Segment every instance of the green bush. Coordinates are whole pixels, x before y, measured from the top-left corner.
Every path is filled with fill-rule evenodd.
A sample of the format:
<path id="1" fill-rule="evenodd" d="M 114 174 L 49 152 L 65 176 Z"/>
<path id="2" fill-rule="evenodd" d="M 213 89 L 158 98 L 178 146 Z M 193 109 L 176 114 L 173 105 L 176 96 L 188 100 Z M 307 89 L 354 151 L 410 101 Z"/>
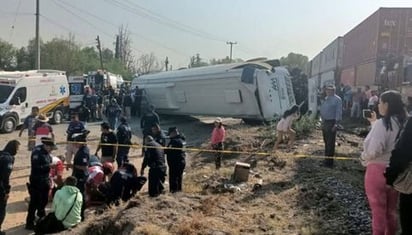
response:
<path id="1" fill-rule="evenodd" d="M 310 116 L 304 115 L 303 115 L 300 120 L 296 121 L 292 126 L 292 127 L 296 132 L 296 136 L 299 137 L 297 138 L 306 136 L 312 132 L 316 129 L 318 124 L 318 120 L 316 119 L 311 118 Z"/>

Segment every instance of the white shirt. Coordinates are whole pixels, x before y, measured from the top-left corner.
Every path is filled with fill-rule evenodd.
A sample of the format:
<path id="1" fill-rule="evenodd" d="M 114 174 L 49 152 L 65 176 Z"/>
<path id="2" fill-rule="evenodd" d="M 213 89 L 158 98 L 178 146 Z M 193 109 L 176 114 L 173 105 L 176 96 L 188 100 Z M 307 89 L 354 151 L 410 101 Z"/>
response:
<path id="1" fill-rule="evenodd" d="M 294 113 L 294 114 L 287 116 L 289 117 L 283 118 L 279 121 L 277 125 L 276 130 L 286 132 L 290 130 L 293 122 L 293 121 L 297 119 L 298 117 L 297 113 Z"/>
<path id="2" fill-rule="evenodd" d="M 364 149 L 361 156 L 362 165 L 366 166 L 370 163 L 376 163 L 389 164 L 389 160 L 391 156 L 391 151 L 394 149 L 397 136 L 400 128 L 399 123 L 395 118 L 391 118 L 392 130 L 388 129 L 387 131 L 384 124 L 383 119 L 379 119 L 373 123 L 370 131 L 364 141 Z"/>

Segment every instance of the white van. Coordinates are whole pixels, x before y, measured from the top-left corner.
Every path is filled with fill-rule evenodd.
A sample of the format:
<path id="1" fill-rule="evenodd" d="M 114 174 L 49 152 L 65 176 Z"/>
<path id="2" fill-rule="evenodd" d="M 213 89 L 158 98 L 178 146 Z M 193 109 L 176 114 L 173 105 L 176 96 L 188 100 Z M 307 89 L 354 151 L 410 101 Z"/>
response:
<path id="1" fill-rule="evenodd" d="M 23 124 L 25 119 L 31 112 L 32 106 L 38 106 L 41 113 L 46 113 L 53 123 L 57 124 L 61 122 L 65 113 L 68 109 L 69 101 L 69 88 L 65 72 L 54 70 L 33 70 L 29 71 L 21 71 L 0 73 L 0 129 L 2 132 L 9 133 L 15 130 L 17 126 Z"/>

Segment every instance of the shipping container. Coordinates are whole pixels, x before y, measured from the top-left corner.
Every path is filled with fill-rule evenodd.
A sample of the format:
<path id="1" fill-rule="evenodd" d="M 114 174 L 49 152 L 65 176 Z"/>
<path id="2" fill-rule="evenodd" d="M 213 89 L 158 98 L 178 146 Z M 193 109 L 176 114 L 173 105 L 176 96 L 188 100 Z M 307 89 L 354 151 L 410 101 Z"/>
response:
<path id="1" fill-rule="evenodd" d="M 412 8 L 380 8 L 374 13 L 353 29 L 344 36 L 344 44 L 343 61 L 342 65 L 343 69 L 360 66 L 362 77 L 356 77 L 356 85 L 368 82 L 369 86 L 376 82 L 380 83 L 376 77 L 377 73 L 381 70 L 385 77 L 390 75 L 387 80 L 391 80 L 389 86 L 397 86 L 404 78 L 403 67 L 403 61 L 405 56 L 412 53 Z M 347 75 L 342 75 L 342 77 L 347 77 Z M 373 72 L 373 66 L 375 71 Z"/>
<path id="2" fill-rule="evenodd" d="M 330 85 L 335 85 L 335 73 L 334 71 L 330 71 L 328 72 L 322 73 L 320 77 L 320 86 L 323 87 Z"/>
<path id="3" fill-rule="evenodd" d="M 355 86 L 363 86 L 368 85 L 375 84 L 376 80 L 376 75 L 377 73 L 376 68 L 377 70 L 376 63 L 374 62 L 370 62 L 372 63 L 362 64 L 357 66 L 356 69 L 356 77 Z"/>
<path id="4" fill-rule="evenodd" d="M 320 72 L 321 60 L 322 56 L 322 52 L 321 52 L 315 56 L 311 61 L 311 72 L 310 77 L 312 77 L 318 75 Z"/>
<path id="5" fill-rule="evenodd" d="M 376 59 L 377 51 L 378 38 L 379 24 L 379 10 L 378 10 L 367 18 L 362 22 L 350 31 L 344 35 L 344 46 L 342 66 L 343 69 L 362 63 L 372 61 Z"/>
<path id="6" fill-rule="evenodd" d="M 350 67 L 350 68 L 345 69 L 341 71 L 340 80 L 340 84 L 347 85 L 351 86 L 351 87 L 355 86 L 355 69 L 354 67 Z"/>
<path id="7" fill-rule="evenodd" d="M 323 49 L 322 54 L 322 56 L 320 68 L 320 73 L 328 72 L 329 71 L 334 70 L 336 71 L 341 67 L 342 63 L 343 40 L 343 37 L 338 37 L 336 39 Z"/>

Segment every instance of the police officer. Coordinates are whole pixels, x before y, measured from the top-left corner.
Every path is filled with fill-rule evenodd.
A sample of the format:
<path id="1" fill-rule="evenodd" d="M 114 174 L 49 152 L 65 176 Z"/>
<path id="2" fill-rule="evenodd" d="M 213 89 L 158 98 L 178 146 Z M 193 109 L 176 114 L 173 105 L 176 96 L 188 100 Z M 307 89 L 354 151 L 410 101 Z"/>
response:
<path id="1" fill-rule="evenodd" d="M 145 143 L 144 141 L 146 136 L 151 135 L 151 128 L 156 125 L 160 124 L 160 120 L 158 115 L 155 111 L 155 109 L 154 105 L 150 105 L 150 106 L 146 113 L 142 116 L 140 124 L 141 130 L 142 128 L 143 138 L 143 145 L 145 145 Z M 142 148 L 142 155 L 144 155 L 145 148 Z"/>
<path id="2" fill-rule="evenodd" d="M 161 128 L 159 124 L 155 124 L 151 129 L 151 134 L 150 134 L 156 142 L 160 144 L 161 146 L 165 147 L 166 145 L 166 137 L 161 129 Z"/>
<path id="3" fill-rule="evenodd" d="M 162 193 L 164 189 L 163 184 L 165 180 L 166 172 L 166 167 L 164 153 L 162 146 L 158 143 L 149 135 L 145 139 L 146 144 L 148 148 L 145 152 L 145 154 L 140 172 L 143 177 L 144 173 L 144 169 L 149 165 L 149 174 L 148 178 L 149 182 L 149 196 L 153 197 L 157 197 Z"/>
<path id="4" fill-rule="evenodd" d="M 146 181 L 146 177 L 137 176 L 137 171 L 134 165 L 130 163 L 124 163 L 122 167 L 117 170 L 112 176 L 110 180 L 109 184 L 102 185 L 103 187 L 98 188 L 105 194 L 107 198 L 108 204 L 114 203 L 115 205 L 119 204 L 120 199 L 125 202 L 135 195 L 142 187 Z"/>
<path id="5" fill-rule="evenodd" d="M 77 183 L 76 187 L 79 189 L 83 196 L 83 198 L 87 198 L 85 196 L 85 185 L 87 181 L 89 175 L 88 172 L 89 160 L 90 158 L 89 149 L 87 145 L 86 139 L 89 132 L 88 131 L 80 134 L 74 134 L 73 137 L 76 147 L 78 150 L 75 155 L 73 162 L 73 169 L 72 176 L 76 177 L 77 181 Z M 81 213 L 82 220 L 84 220 L 84 216 L 85 204 L 83 201 Z"/>
<path id="6" fill-rule="evenodd" d="M 45 216 L 45 208 L 48 202 L 48 196 L 51 182 L 49 176 L 50 170 L 50 166 L 52 162 L 52 158 L 50 155 L 51 152 L 57 148 L 54 142 L 51 138 L 47 137 L 42 137 L 41 140 L 42 144 L 35 147 L 31 155 L 31 167 L 30 182 L 28 186 L 30 196 L 30 200 L 28 209 L 28 213 L 26 219 L 26 223 L 25 228 L 33 231 L 34 227 L 35 214 L 37 210 L 37 216 L 41 218 Z"/>
<path id="7" fill-rule="evenodd" d="M 116 161 L 118 165 L 118 168 L 120 168 L 124 162 L 128 162 L 128 156 L 130 148 L 130 146 L 124 146 L 127 145 L 132 145 L 131 141 L 132 135 L 131 129 L 125 117 L 121 117 L 120 120 L 120 124 L 117 129 L 116 136 L 117 134 L 117 140 L 119 145 L 118 147 Z"/>
<path id="8" fill-rule="evenodd" d="M 5 235 L 5 232 L 1 231 L 1 226 L 5 218 L 7 201 L 9 197 L 10 188 L 11 188 L 9 181 L 10 175 L 12 171 L 15 158 L 14 157 L 17 153 L 19 149 L 20 142 L 16 140 L 10 140 L 6 145 L 2 152 L 0 150 L 0 235 Z"/>
<path id="9" fill-rule="evenodd" d="M 170 192 L 173 193 L 177 192 L 182 191 L 182 178 L 185 167 L 185 157 L 186 155 L 183 149 L 186 144 L 184 136 L 181 135 L 176 127 L 172 127 L 168 129 L 168 134 L 170 138 L 170 141 L 167 147 L 169 147 L 172 149 L 165 149 L 165 153 L 167 156 L 167 162 L 169 169 L 169 182 Z"/>

